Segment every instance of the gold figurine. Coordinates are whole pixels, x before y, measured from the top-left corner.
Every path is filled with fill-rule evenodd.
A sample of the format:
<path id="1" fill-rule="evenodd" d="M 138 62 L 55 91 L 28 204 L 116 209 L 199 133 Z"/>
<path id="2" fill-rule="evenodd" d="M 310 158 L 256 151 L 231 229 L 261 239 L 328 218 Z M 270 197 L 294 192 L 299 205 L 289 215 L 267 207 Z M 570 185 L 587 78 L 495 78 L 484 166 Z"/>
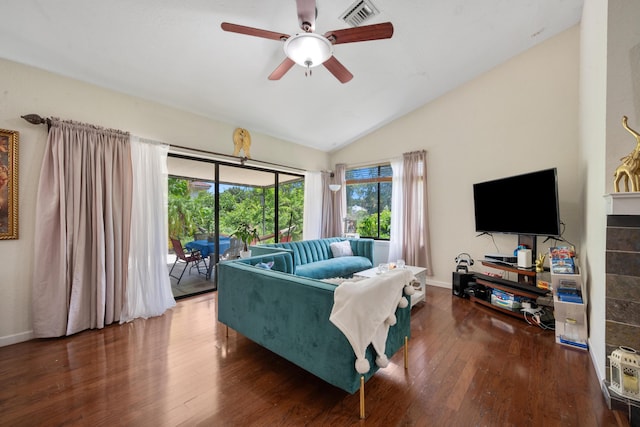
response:
<path id="1" fill-rule="evenodd" d="M 622 126 L 636 138 L 636 147 L 630 154 L 620 159 L 622 162 L 616 169 L 614 173 L 614 192 L 620 192 L 619 183 L 624 177 L 625 191 L 629 193 L 629 184 L 631 184 L 631 191 L 634 192 L 640 191 L 640 134 L 632 129 L 627 124 L 628 117 L 623 115 L 622 122 Z"/>
<path id="2" fill-rule="evenodd" d="M 540 273 L 544 271 L 544 266 L 545 254 L 541 253 L 538 256 L 538 257 L 535 262 L 535 269 L 537 273 Z"/>

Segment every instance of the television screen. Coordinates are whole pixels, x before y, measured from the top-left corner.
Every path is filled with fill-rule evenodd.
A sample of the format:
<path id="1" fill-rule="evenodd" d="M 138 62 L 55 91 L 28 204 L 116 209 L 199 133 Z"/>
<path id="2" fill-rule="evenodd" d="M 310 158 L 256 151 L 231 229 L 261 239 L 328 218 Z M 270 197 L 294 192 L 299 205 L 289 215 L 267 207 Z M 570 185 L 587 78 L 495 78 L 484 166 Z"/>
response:
<path id="1" fill-rule="evenodd" d="M 554 168 L 473 184 L 475 219 L 476 232 L 555 236 L 560 236 L 560 220 L 558 199 L 557 168 Z"/>

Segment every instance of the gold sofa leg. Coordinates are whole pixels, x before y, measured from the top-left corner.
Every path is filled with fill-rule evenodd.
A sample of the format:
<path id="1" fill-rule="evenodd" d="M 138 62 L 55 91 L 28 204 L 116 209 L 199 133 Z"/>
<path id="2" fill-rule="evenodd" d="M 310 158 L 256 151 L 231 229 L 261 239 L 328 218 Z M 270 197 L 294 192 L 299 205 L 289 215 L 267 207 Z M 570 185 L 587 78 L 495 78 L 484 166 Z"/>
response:
<path id="1" fill-rule="evenodd" d="M 359 395 L 360 399 L 360 419 L 365 419 L 365 394 L 364 387 L 365 385 L 364 376 L 360 376 L 360 391 Z M 405 336 L 404 341 L 404 365 L 405 369 L 408 369 L 408 338 L 409 337 Z"/>
<path id="2" fill-rule="evenodd" d="M 360 379 L 360 419 L 365 419 L 365 398 L 364 385 L 365 381 L 364 380 L 364 376 L 361 376 Z"/>
<path id="3" fill-rule="evenodd" d="M 404 341 L 404 365 L 405 369 L 408 369 L 408 338 L 409 337 L 405 336 Z"/>

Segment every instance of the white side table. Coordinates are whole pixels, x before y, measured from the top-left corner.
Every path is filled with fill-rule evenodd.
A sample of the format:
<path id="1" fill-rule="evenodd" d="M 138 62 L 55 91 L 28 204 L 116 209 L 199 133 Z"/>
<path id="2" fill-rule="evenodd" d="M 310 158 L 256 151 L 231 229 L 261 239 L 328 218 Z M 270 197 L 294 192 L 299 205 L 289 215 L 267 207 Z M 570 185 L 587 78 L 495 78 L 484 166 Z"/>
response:
<path id="1" fill-rule="evenodd" d="M 425 301 L 426 295 L 425 287 L 426 285 L 426 268 L 422 267 L 412 266 L 406 265 L 405 268 L 410 270 L 419 282 L 419 286 L 416 291 L 411 297 L 411 307 L 412 307 L 419 302 Z M 378 271 L 378 267 L 374 267 L 360 272 L 354 273 L 354 277 L 363 277 L 367 278 L 374 277 L 379 274 Z"/>

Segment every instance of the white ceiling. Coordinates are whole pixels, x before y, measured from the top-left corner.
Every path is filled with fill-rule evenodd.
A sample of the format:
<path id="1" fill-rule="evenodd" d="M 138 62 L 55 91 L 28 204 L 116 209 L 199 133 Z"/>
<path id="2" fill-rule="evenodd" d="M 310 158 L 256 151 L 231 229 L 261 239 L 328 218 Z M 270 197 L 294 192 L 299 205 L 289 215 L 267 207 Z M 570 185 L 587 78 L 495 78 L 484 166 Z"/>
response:
<path id="1" fill-rule="evenodd" d="M 280 81 L 270 81 L 266 78 L 284 59 L 282 42 L 221 31 L 220 24 L 224 21 L 293 35 L 299 31 L 295 0 L 230 0 L 0 0 L 0 57 L 178 108 L 281 139 L 326 151 L 342 147 L 430 101 L 531 47 L 580 22 L 583 0 L 371 0 L 381 13 L 362 25 L 391 21 L 395 27 L 392 39 L 335 45 L 334 55 L 355 77 L 343 85 L 323 67 L 314 68 L 312 77 L 305 77 L 303 68 L 295 65 Z M 354 1 L 350 0 L 317 0 L 316 32 L 322 34 L 330 30 L 349 28 L 339 18 Z"/>

